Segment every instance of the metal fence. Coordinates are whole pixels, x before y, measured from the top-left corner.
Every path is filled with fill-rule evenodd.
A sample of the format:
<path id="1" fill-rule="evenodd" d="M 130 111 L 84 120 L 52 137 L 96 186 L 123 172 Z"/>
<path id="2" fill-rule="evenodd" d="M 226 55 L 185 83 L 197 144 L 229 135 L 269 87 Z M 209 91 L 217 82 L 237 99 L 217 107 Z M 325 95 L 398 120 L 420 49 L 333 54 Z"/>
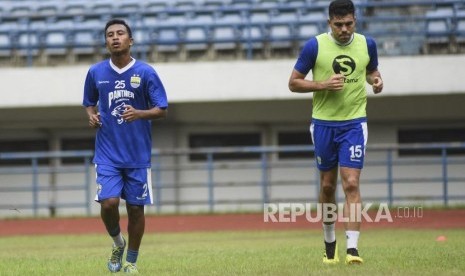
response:
<path id="1" fill-rule="evenodd" d="M 152 150 L 152 186 L 155 198 L 155 205 L 146 209 L 151 213 L 200 211 L 211 212 L 261 210 L 264 203 L 294 202 L 316 202 L 318 197 L 319 179 L 312 155 L 313 146 L 285 146 L 281 147 L 250 147 Z M 92 215 L 98 214 L 98 204 L 93 203 L 93 196 L 95 192 L 95 170 L 92 161 L 93 151 L 64 151 L 54 152 L 0 153 L 0 209 L 0 217 L 19 216 Z M 432 204 L 445 206 L 465 203 L 465 143 L 445 144 L 375 145 L 369 146 L 361 180 L 362 196 L 365 202 L 385 202 L 391 206 L 401 204 Z M 27 165 L 7 165 L 8 161 L 19 161 L 27 161 Z M 343 200 L 343 193 L 339 185 L 337 194 L 338 200 Z M 71 165 L 60 161 L 71 157 L 74 161 Z M 291 158 L 283 158 L 283 153 L 290 154 Z M 236 158 L 218 158 L 225 155 Z M 240 159 L 244 154 L 248 154 L 248 158 Z M 293 153 L 300 153 L 292 158 Z"/>

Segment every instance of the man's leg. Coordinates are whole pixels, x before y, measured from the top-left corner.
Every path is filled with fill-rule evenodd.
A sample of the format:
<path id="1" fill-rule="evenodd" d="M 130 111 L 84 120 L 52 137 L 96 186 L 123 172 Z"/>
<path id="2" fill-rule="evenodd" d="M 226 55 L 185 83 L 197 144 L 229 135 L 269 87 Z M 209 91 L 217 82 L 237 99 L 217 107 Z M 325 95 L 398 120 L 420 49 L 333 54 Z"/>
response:
<path id="1" fill-rule="evenodd" d="M 108 262 L 108 269 L 112 272 L 117 272 L 121 269 L 122 265 L 122 259 L 124 252 L 125 245 L 125 241 L 121 233 L 119 222 L 120 222 L 119 205 L 119 198 L 110 198 L 104 200 L 100 202 L 101 206 L 101 218 L 105 226 L 107 231 L 112 238 L 114 242 L 111 255 Z"/>
<path id="2" fill-rule="evenodd" d="M 360 216 L 359 212 L 361 209 L 361 198 L 359 184 L 361 170 L 353 168 L 341 167 L 340 172 L 341 172 L 342 184 L 345 195 L 344 217 L 349 219 L 349 221 L 344 223 L 347 240 L 347 251 L 346 264 L 360 264 L 364 261 L 359 257 L 358 248 L 358 240 L 360 233 L 361 220 L 357 220 Z"/>
<path id="3" fill-rule="evenodd" d="M 139 249 L 141 243 L 145 228 L 145 222 L 144 205 L 132 205 L 127 203 L 126 207 L 128 215 L 128 249 L 126 259 L 126 263 L 124 266 L 124 271 L 131 273 L 137 273 L 137 268 L 135 265 L 138 257 Z"/>
<path id="4" fill-rule="evenodd" d="M 320 171 L 320 184 L 319 203 L 322 204 L 322 210 L 326 209 L 327 205 L 337 206 L 336 201 L 335 195 L 337 183 L 337 168 L 334 168 L 328 171 Z M 335 218 L 329 218 L 323 217 L 323 227 L 325 247 L 325 254 L 322 262 L 329 264 L 336 263 L 339 261 L 336 245 L 335 226 Z"/>

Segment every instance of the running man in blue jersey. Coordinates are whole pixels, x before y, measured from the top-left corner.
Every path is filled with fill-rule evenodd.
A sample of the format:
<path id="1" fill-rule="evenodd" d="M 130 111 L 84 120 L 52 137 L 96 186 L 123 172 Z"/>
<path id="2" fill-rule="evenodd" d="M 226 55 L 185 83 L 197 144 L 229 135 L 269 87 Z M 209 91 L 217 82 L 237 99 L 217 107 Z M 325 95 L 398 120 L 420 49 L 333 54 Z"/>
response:
<path id="1" fill-rule="evenodd" d="M 151 179 L 151 151 L 152 147 L 151 128 L 151 120 L 166 118 L 168 105 L 165 89 L 154 68 L 147 64 L 136 60 L 130 54 L 131 47 L 134 43 L 131 30 L 124 20 L 114 19 L 108 22 L 105 27 L 105 34 L 106 46 L 110 54 L 110 59 L 105 60 L 90 67 L 85 81 L 83 101 L 89 120 L 90 127 L 97 129 L 96 136 L 94 161 L 96 169 L 97 192 L 95 200 L 101 204 L 101 217 L 108 233 L 113 239 L 112 252 L 108 261 L 108 269 L 112 272 L 119 272 L 122 268 L 125 273 L 138 273 L 136 262 L 145 227 L 144 206 L 153 203 Z M 120 230 L 120 217 L 119 210 L 120 198 L 125 199 L 128 218 L 128 237 L 126 261 L 123 266 L 122 262 L 126 242 Z"/>
<path id="2" fill-rule="evenodd" d="M 289 88 L 292 92 L 303 93 L 313 92 L 313 100 L 312 121 L 310 127 L 311 136 L 315 147 L 315 154 L 317 166 L 320 172 L 320 187 L 319 202 L 324 205 L 337 205 L 335 196 L 338 174 L 341 176 L 343 190 L 345 194 L 344 217 L 350 220 L 344 223 L 347 240 L 347 253 L 345 262 L 349 264 L 364 263 L 358 252 L 358 242 L 361 221 L 349 218 L 359 218 L 353 213 L 360 207 L 361 199 L 359 184 L 360 174 L 363 166 L 368 133 L 366 121 L 366 105 L 367 99 L 365 85 L 366 81 L 370 84 L 375 94 L 380 93 L 383 88 L 383 82 L 378 67 L 377 47 L 374 40 L 355 32 L 356 17 L 354 4 L 349 0 L 335 0 L 330 3 L 328 24 L 330 31 L 309 39 L 304 46 L 292 71 L 289 82 Z M 323 228 L 325 245 L 324 264 L 334 264 L 339 262 L 337 251 L 334 218 L 323 218 Z M 305 79 L 311 69 L 312 73 L 312 79 Z"/>

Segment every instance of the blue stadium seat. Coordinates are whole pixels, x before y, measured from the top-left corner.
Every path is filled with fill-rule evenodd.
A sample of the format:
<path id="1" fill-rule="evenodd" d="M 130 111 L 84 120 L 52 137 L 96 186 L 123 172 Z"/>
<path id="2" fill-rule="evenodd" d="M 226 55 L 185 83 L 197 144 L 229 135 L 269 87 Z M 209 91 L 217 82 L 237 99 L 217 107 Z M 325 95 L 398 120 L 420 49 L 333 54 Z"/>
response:
<path id="1" fill-rule="evenodd" d="M 296 26 L 296 31 L 297 39 L 302 43 L 304 43 L 309 39 L 314 36 L 318 35 L 320 32 L 318 23 L 301 23 L 299 22 Z"/>
<path id="2" fill-rule="evenodd" d="M 209 37 L 208 30 L 206 27 L 202 26 L 187 26 L 184 31 L 184 38 L 183 42 L 187 51 L 191 51 L 206 50 L 208 49 Z"/>
<path id="3" fill-rule="evenodd" d="M 305 5 L 308 1 L 304 0 L 284 0 L 285 5 L 288 6 L 301 6 Z"/>
<path id="4" fill-rule="evenodd" d="M 116 3 L 114 9 L 116 13 L 139 13 L 143 11 L 143 4 L 142 6 L 143 1 L 125 0 L 120 3 Z"/>
<path id="5" fill-rule="evenodd" d="M 24 22 L 25 26 L 26 27 L 31 30 L 35 30 L 39 31 L 44 30 L 48 27 L 48 20 L 45 18 L 37 18 L 39 19 L 35 19 L 28 22 Z"/>
<path id="6" fill-rule="evenodd" d="M 71 30 L 75 28 L 75 24 L 77 23 L 74 18 L 70 17 L 57 17 L 55 21 L 52 22 L 48 25 L 47 29 L 52 30 Z"/>
<path id="7" fill-rule="evenodd" d="M 65 1 L 63 9 L 64 14 L 69 15 L 83 15 L 87 13 L 87 9 L 88 2 L 74 2 L 66 3 Z"/>
<path id="8" fill-rule="evenodd" d="M 298 40 L 302 43 L 306 41 L 311 37 L 316 35 L 325 30 L 324 29 L 327 25 L 326 21 L 327 19 L 325 13 L 322 11 L 317 9 L 315 10 L 308 10 L 303 12 L 299 14 L 298 21 L 296 24 L 296 35 Z"/>
<path id="9" fill-rule="evenodd" d="M 100 32 L 92 29 L 78 29 L 74 30 L 70 35 L 70 40 L 72 44 L 72 50 L 73 54 L 78 55 L 90 55 L 96 53 L 100 49 L 104 47 L 104 39 Z"/>
<path id="10" fill-rule="evenodd" d="M 96 1 L 91 3 L 88 7 L 89 8 L 89 12 L 98 14 L 107 15 L 112 14 L 116 7 L 114 5 L 113 1 L 105 1 L 99 0 L 101 1 Z"/>
<path id="11" fill-rule="evenodd" d="M 0 25 L 0 31 L 16 31 L 20 30 L 22 25 L 24 25 L 17 19 L 15 18 L 11 18 L 8 20 L 3 19 Z M 22 29 L 26 29 L 27 27 L 22 26 L 25 27 Z"/>
<path id="12" fill-rule="evenodd" d="M 197 12 L 194 14 L 192 16 L 187 22 L 188 25 L 212 25 L 215 21 L 215 14 L 212 12 L 208 12 L 202 11 L 204 12 Z"/>
<path id="13" fill-rule="evenodd" d="M 426 34 L 428 42 L 438 43 L 447 42 L 449 39 L 452 29 L 452 23 L 453 13 L 454 13 L 453 9 L 445 8 L 441 8 L 443 9 L 438 9 L 426 12 Z"/>
<path id="14" fill-rule="evenodd" d="M 18 45 L 17 49 L 18 49 L 16 53 L 20 56 L 37 56 L 39 52 L 39 50 L 42 46 L 42 39 L 41 34 L 39 31 L 33 30 L 35 31 L 25 31 L 19 32 L 18 37 Z"/>
<path id="15" fill-rule="evenodd" d="M 97 17 L 85 17 L 81 22 L 77 22 L 76 24 L 79 29 L 86 29 L 103 31 L 105 25 L 105 21 L 101 19 L 103 18 Z"/>
<path id="16" fill-rule="evenodd" d="M 188 22 L 189 16 L 187 13 L 183 12 L 172 12 L 174 13 L 169 13 L 165 14 L 161 17 L 164 19 L 160 22 L 162 25 L 173 26 L 180 26 L 184 25 Z"/>
<path id="17" fill-rule="evenodd" d="M 299 11 L 298 21 L 301 22 L 317 22 L 326 24 L 327 19 L 327 15 L 325 11 L 320 9 L 306 9 L 308 10 Z"/>
<path id="18" fill-rule="evenodd" d="M 231 4 L 231 0 L 204 0 L 202 6 L 204 8 L 218 11 L 219 10 L 223 7 L 226 7 L 230 5 Z"/>
<path id="19" fill-rule="evenodd" d="M 295 37 L 294 34 L 293 28 L 293 24 L 289 23 L 288 24 L 284 23 L 276 23 L 278 24 L 274 24 L 270 25 L 269 30 L 269 44 L 271 48 L 271 49 L 282 48 L 291 48 Z"/>
<path id="20" fill-rule="evenodd" d="M 216 25 L 212 27 L 212 45 L 214 50 L 232 50 L 237 48 L 237 44 L 239 40 L 238 33 L 239 31 L 237 26 L 231 25 Z"/>
<path id="21" fill-rule="evenodd" d="M 217 21 L 222 24 L 240 24 L 244 23 L 244 17 L 242 12 L 240 11 L 224 11 L 218 16 Z"/>
<path id="22" fill-rule="evenodd" d="M 179 10 L 186 10 L 191 11 L 196 9 L 197 5 L 196 1 L 192 0 L 178 0 L 173 3 L 174 8 L 178 9 Z"/>
<path id="23" fill-rule="evenodd" d="M 281 1 L 279 0 L 256 0 L 256 4 L 262 8 L 270 8 L 279 6 L 281 3 Z"/>
<path id="24" fill-rule="evenodd" d="M 278 10 L 278 12 L 273 14 L 270 19 L 271 22 L 274 23 L 287 23 L 296 22 L 298 18 L 299 15 L 298 14 L 295 10 L 291 9 L 292 10 L 287 9 L 285 10 Z"/>
<path id="25" fill-rule="evenodd" d="M 155 40 L 155 44 L 157 47 L 157 52 L 165 53 L 170 52 L 175 52 L 179 50 L 180 46 L 181 39 L 179 27 L 175 26 L 167 26 L 165 27 L 161 26 L 156 28 L 151 32 L 155 33 L 151 35 Z"/>
<path id="26" fill-rule="evenodd" d="M 254 5 L 254 0 L 231 0 L 230 5 L 234 8 L 249 8 Z"/>
<path id="27" fill-rule="evenodd" d="M 456 40 L 458 44 L 459 50 L 461 52 L 465 52 L 465 8 L 456 11 Z"/>
<path id="28" fill-rule="evenodd" d="M 270 21 L 270 12 L 267 10 L 259 10 L 257 11 L 250 11 L 248 15 L 249 19 L 251 23 L 269 23 Z"/>
<path id="29" fill-rule="evenodd" d="M 44 54 L 49 55 L 64 55 L 66 54 L 68 49 L 69 49 L 69 35 L 67 31 L 63 31 L 55 30 L 53 31 L 48 31 L 44 33 L 43 37 L 44 45 L 43 43 Z"/>
<path id="30" fill-rule="evenodd" d="M 54 16 L 58 15 L 63 12 L 61 8 L 62 8 L 59 2 L 54 2 L 56 1 L 50 2 L 42 1 L 38 3 L 36 10 L 36 11 L 38 15 L 50 16 Z"/>
<path id="31" fill-rule="evenodd" d="M 451 38 L 453 34 L 453 18 L 454 10 L 451 8 L 440 8 L 426 12 L 426 16 L 425 26 L 426 32 L 426 37 L 424 51 L 425 53 L 438 52 L 442 52 L 449 53 L 452 49 Z"/>
<path id="32" fill-rule="evenodd" d="M 241 41 L 242 47 L 247 53 L 248 58 L 252 57 L 251 56 L 251 52 L 255 50 L 263 50 L 265 43 L 267 39 L 266 35 L 266 31 L 263 25 L 250 25 L 242 28 L 241 32 Z"/>
<path id="33" fill-rule="evenodd" d="M 0 56 L 3 57 L 7 57 L 11 56 L 12 50 L 14 47 L 14 46 L 12 42 L 12 35 L 10 31 L 0 31 Z"/>
<path id="34" fill-rule="evenodd" d="M 152 44 L 151 35 L 150 29 L 141 27 L 134 27 L 132 31 L 133 31 L 133 35 L 134 43 L 132 47 L 131 48 L 132 55 L 137 59 L 146 60 L 147 58 L 147 53 L 149 53 L 151 49 Z"/>
<path id="35" fill-rule="evenodd" d="M 172 4 L 168 2 L 170 1 L 158 0 L 152 0 L 146 4 L 145 5 L 143 8 L 143 11 L 148 12 L 158 12 L 167 10 L 170 6 Z"/>
<path id="36" fill-rule="evenodd" d="M 18 16 L 16 17 L 22 16 L 26 16 L 31 14 L 35 12 L 36 4 L 31 2 L 21 3 L 23 2 L 14 2 L 9 6 L 9 10 L 7 13 L 11 16 Z"/>
<path id="37" fill-rule="evenodd" d="M 456 15 L 457 21 L 457 27 L 456 27 L 458 32 L 461 37 L 465 36 L 465 9 L 463 10 L 461 10 L 457 11 Z"/>

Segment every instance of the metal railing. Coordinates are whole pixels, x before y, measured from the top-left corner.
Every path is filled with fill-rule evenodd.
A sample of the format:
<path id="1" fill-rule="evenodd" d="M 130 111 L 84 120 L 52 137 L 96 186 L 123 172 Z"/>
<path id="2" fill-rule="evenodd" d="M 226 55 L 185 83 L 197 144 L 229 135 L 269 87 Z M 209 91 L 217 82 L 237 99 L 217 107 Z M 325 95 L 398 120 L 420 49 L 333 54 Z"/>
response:
<path id="1" fill-rule="evenodd" d="M 280 147 L 250 147 L 152 150 L 152 186 L 155 198 L 155 206 L 148 208 L 148 212 L 172 212 L 199 211 L 215 212 L 227 210 L 239 211 L 247 209 L 258 210 L 266 203 L 275 202 L 316 202 L 318 197 L 319 175 L 314 163 L 312 146 L 284 146 Z M 391 206 L 402 202 L 431 203 L 445 206 L 465 203 L 465 143 L 445 144 L 374 145 L 368 147 L 366 159 L 361 181 L 363 201 L 386 202 Z M 57 152 L 0 153 L 0 160 L 4 165 L 0 165 L 0 218 L 4 210 L 9 210 L 11 215 L 15 210 L 29 216 L 68 214 L 92 215 L 99 213 L 92 208 L 95 182 L 95 173 L 92 161 L 93 151 L 64 151 Z M 242 160 L 231 160 L 217 159 L 222 154 L 251 154 L 255 155 Z M 287 158 L 279 157 L 284 153 L 307 153 L 309 157 Z M 70 164 L 55 162 L 64 158 L 82 158 L 82 162 Z M 27 160 L 29 164 L 10 166 L 5 164 L 9 161 Z M 339 189 L 337 197 L 339 201 L 343 199 L 343 193 Z M 403 150 L 410 150 L 409 154 L 402 153 Z M 192 158 L 193 154 L 202 158 Z"/>

